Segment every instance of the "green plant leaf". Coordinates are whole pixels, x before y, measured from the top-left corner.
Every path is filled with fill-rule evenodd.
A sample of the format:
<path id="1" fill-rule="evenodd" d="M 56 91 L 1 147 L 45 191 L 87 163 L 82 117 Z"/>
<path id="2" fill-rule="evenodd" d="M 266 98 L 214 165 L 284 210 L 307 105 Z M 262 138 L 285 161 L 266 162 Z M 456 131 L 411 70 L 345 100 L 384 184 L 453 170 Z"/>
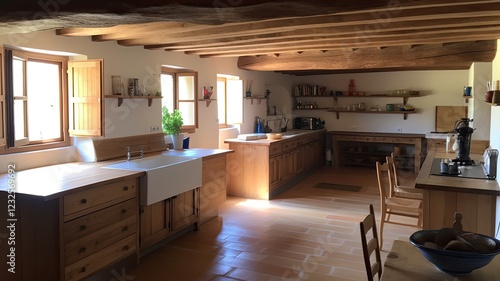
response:
<path id="1" fill-rule="evenodd" d="M 162 108 L 162 126 L 163 132 L 167 134 L 168 135 L 177 135 L 181 133 L 181 128 L 183 124 L 183 120 L 182 115 L 180 111 L 176 109 L 171 113 L 169 113 L 168 108 L 164 106 Z"/>

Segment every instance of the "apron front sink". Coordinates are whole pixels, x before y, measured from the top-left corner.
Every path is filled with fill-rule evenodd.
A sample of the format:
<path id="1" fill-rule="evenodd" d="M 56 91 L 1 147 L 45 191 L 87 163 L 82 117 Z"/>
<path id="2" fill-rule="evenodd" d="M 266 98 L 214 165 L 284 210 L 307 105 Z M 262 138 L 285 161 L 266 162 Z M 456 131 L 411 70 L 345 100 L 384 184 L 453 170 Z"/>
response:
<path id="1" fill-rule="evenodd" d="M 198 158 L 181 156 L 172 156 L 160 155 L 151 157 L 121 162 L 104 166 L 104 168 L 142 171 L 146 172 L 145 176 L 141 178 L 140 195 L 140 205 L 150 205 L 198 187 L 202 185 L 202 159 Z"/>

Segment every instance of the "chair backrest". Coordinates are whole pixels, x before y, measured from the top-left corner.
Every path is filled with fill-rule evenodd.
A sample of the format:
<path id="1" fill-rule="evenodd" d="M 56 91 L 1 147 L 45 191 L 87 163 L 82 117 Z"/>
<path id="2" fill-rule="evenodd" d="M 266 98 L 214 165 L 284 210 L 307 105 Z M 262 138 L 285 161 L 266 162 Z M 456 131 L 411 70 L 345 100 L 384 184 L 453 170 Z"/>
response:
<path id="1" fill-rule="evenodd" d="M 376 165 L 377 177 L 379 189 L 380 194 L 381 204 L 385 204 L 385 198 L 392 197 L 393 195 L 393 189 L 392 180 L 390 174 L 389 166 L 387 162 L 382 164 L 378 161 L 377 160 Z"/>
<path id="2" fill-rule="evenodd" d="M 391 170 L 393 183 L 395 186 L 399 186 L 398 177 L 398 172 L 396 162 L 394 155 L 394 153 L 391 153 L 390 156 L 387 156 L 386 159 L 389 165 L 389 169 Z"/>
<path id="3" fill-rule="evenodd" d="M 364 220 L 360 224 L 360 230 L 363 253 L 367 277 L 369 281 L 373 281 L 376 274 L 378 274 L 378 280 L 380 280 L 382 272 L 382 267 L 379 244 L 378 243 L 378 239 L 375 216 L 374 213 L 373 205 L 370 204 L 370 214 L 366 216 Z M 367 235 L 370 231 L 370 229 L 372 233 L 371 238 L 367 241 Z M 374 252 L 375 254 L 375 260 L 372 264 L 371 257 Z"/>
<path id="4" fill-rule="evenodd" d="M 394 197 L 395 192 L 393 187 L 398 186 L 398 181 L 397 168 L 393 154 L 392 152 L 390 156 L 386 156 L 386 162 L 388 165 L 388 174 L 390 181 L 391 185 L 389 187 L 389 192 L 388 197 Z"/>

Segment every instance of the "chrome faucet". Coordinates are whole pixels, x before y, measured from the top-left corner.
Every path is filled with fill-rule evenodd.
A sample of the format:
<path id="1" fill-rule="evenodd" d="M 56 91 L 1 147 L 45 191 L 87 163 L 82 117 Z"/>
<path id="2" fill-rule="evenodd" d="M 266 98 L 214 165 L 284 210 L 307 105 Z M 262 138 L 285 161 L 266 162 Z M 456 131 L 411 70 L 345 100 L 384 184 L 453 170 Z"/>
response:
<path id="1" fill-rule="evenodd" d="M 131 147 L 129 145 L 127 148 L 127 161 L 130 161 L 132 158 L 132 154 L 134 154 L 138 152 L 135 152 L 131 151 Z M 142 145 L 140 145 L 140 151 L 138 153 L 140 153 L 138 157 L 142 159 L 144 156 L 144 146 Z"/>

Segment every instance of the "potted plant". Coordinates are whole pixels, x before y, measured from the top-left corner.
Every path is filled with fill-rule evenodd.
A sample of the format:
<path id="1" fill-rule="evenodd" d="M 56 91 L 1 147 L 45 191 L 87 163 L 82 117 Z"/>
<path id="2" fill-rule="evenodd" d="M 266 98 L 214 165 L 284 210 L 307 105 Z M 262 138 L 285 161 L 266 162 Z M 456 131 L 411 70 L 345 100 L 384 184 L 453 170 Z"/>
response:
<path id="1" fill-rule="evenodd" d="M 183 124 L 183 119 L 181 114 L 179 110 L 175 109 L 172 113 L 169 112 L 167 107 L 163 106 L 162 109 L 162 129 L 165 134 L 171 136 L 174 149 L 183 149 L 183 134 L 181 134 L 181 128 Z"/>

